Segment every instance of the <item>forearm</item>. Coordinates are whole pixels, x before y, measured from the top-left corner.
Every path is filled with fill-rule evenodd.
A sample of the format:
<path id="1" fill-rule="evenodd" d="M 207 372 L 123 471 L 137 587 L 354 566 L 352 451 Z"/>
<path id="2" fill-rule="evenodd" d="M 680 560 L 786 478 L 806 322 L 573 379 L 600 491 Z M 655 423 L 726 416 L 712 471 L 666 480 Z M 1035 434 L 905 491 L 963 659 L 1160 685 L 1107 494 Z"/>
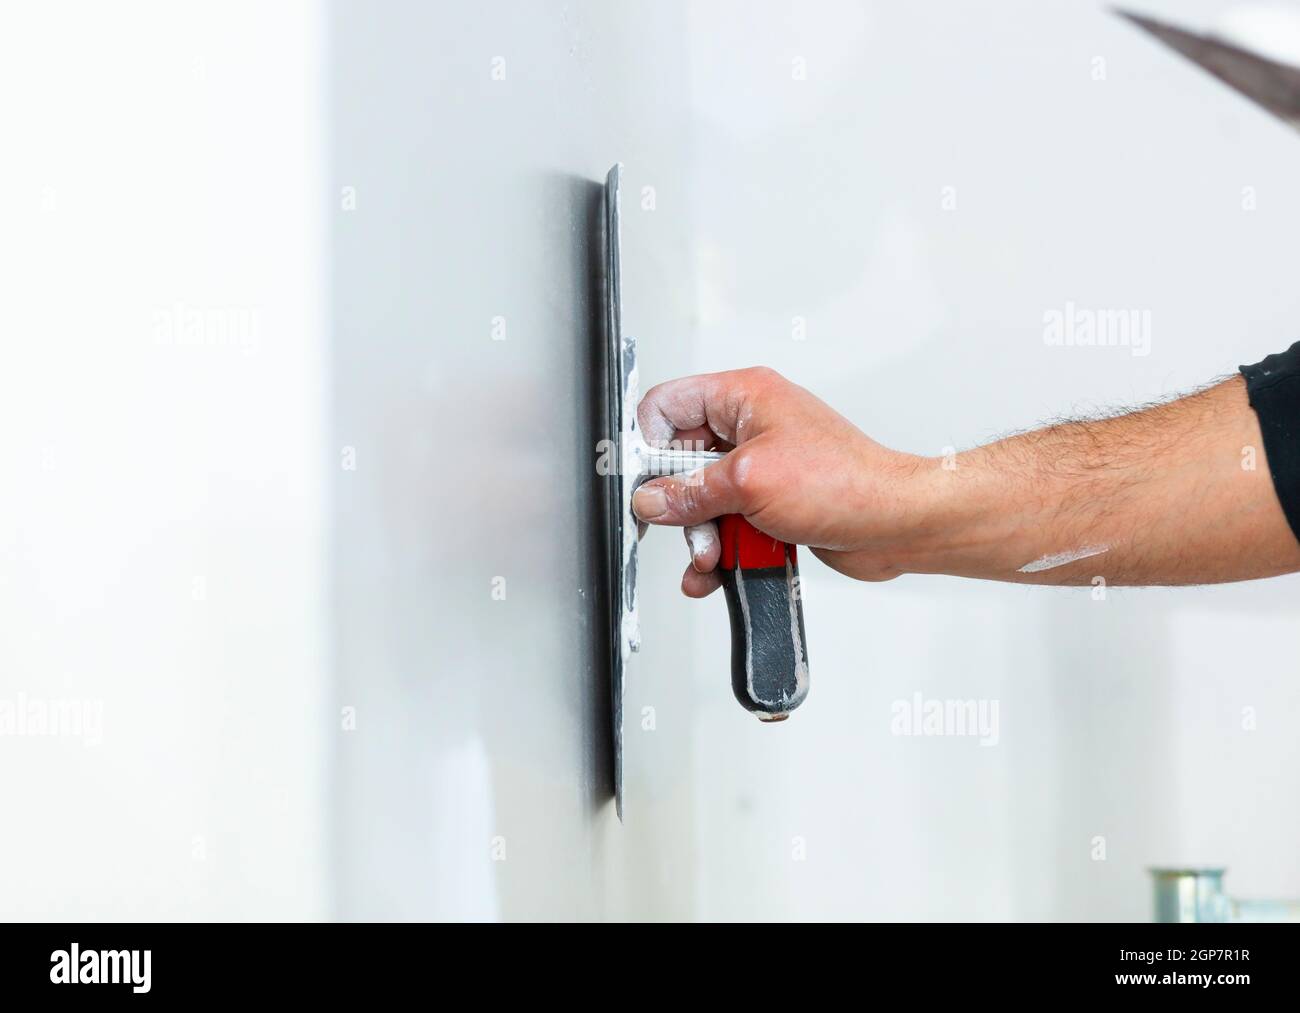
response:
<path id="1" fill-rule="evenodd" d="M 694 475 L 657 478 L 639 488 L 632 504 L 640 520 L 659 525 L 711 525 L 713 518 L 738 512 L 771 537 L 807 547 L 828 565 L 859 580 L 886 580 L 904 573 L 935 573 L 1036 584 L 1185 584 L 1236 581 L 1300 571 L 1300 349 L 1299 342 L 1286 353 L 1245 368 L 1250 386 L 1239 376 L 1175 401 L 1111 418 L 1056 424 L 941 460 L 900 453 L 878 444 L 810 393 L 769 370 L 755 369 L 690 377 L 657 386 L 647 394 L 638 414 L 647 439 L 699 439 L 711 434 L 729 454 Z M 699 597 L 716 587 L 720 551 L 717 538 L 696 538 L 682 588 Z"/>
<path id="2" fill-rule="evenodd" d="M 1090 584 L 1099 576 L 1109 584 L 1186 584 L 1231 581 L 1276 575 L 1300 569 L 1300 545 L 1284 517 L 1266 464 L 1259 426 L 1239 376 L 1205 390 L 1160 406 L 1104 420 L 1067 423 L 1016 436 L 946 459 L 926 460 L 916 472 L 922 491 L 918 525 L 898 548 L 896 565 L 902 571 L 940 573 L 1039 584 Z"/>

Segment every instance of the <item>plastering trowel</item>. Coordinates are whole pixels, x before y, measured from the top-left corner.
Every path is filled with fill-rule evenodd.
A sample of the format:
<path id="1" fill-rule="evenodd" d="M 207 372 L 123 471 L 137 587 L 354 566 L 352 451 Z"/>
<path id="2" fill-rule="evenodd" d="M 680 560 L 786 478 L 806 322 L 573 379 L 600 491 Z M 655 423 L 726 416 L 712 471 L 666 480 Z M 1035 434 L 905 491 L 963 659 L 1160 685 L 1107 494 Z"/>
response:
<path id="1" fill-rule="evenodd" d="M 605 185 L 603 222 L 604 266 L 603 285 L 606 365 L 602 384 L 606 407 L 604 437 L 597 446 L 597 468 L 604 486 L 607 511 L 607 584 L 610 602 L 612 695 L 616 806 L 622 819 L 622 712 L 623 686 L 630 655 L 639 649 L 636 585 L 638 526 L 630 504 L 634 490 L 647 478 L 688 473 L 722 459 L 724 453 L 650 447 L 641 436 L 636 417 L 639 396 L 635 339 L 623 333 L 620 278 L 620 163 L 609 171 Z M 717 519 L 722 547 L 720 570 L 730 618 L 732 639 L 731 664 L 732 690 L 741 705 L 765 721 L 781 721 L 803 701 L 808 691 L 808 670 L 795 548 L 759 532 L 738 514 Z"/>

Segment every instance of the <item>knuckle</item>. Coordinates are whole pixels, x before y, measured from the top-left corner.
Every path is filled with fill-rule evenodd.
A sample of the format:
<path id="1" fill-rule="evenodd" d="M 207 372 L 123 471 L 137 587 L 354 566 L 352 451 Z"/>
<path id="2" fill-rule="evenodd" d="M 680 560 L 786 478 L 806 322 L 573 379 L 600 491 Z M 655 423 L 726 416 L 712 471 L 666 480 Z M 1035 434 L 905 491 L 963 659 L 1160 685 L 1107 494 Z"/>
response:
<path id="1" fill-rule="evenodd" d="M 759 385 L 766 385 L 779 380 L 783 379 L 779 373 L 770 367 L 763 365 L 759 365 L 749 367 L 743 371 L 748 379 Z"/>
<path id="2" fill-rule="evenodd" d="M 637 422 L 648 442 L 667 438 L 661 434 L 668 426 L 661 405 L 664 396 L 663 389 L 665 384 L 661 383 L 652 388 L 643 396 L 636 409 Z"/>
<path id="3" fill-rule="evenodd" d="M 752 447 L 742 445 L 727 456 L 728 478 L 740 501 L 744 504 L 749 505 L 758 502 L 764 493 L 766 483 L 758 460 L 759 456 Z"/>
<path id="4" fill-rule="evenodd" d="M 652 407 L 657 405 L 663 397 L 666 382 L 661 382 L 648 389 L 642 397 L 641 405 Z"/>

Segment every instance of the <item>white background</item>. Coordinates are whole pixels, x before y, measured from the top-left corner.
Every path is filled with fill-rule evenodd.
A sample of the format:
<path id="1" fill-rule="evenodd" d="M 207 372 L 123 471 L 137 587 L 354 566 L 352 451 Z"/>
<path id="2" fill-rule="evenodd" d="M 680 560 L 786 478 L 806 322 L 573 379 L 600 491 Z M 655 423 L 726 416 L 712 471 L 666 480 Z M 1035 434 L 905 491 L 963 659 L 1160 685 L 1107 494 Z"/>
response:
<path id="1" fill-rule="evenodd" d="M 288 4 L 6 4 L 0 17 L 0 90 L 4 124 L 0 408 L 7 452 L 0 483 L 0 699 L 86 700 L 103 705 L 102 744 L 79 737 L 0 736 L 0 913 L 9 918 L 243 918 L 324 916 L 330 909 L 326 873 L 327 741 L 323 719 L 325 588 L 323 239 L 321 200 L 323 98 L 321 17 L 312 7 Z"/>
<path id="2" fill-rule="evenodd" d="M 996 3 L 145 4 L 9 5 L 0 17 L 0 202 L 0 416 L 8 452 L 0 476 L 0 696 L 101 701 L 104 738 L 0 736 L 0 915 L 12 918 L 763 917 L 1144 919 L 1149 913 L 1148 864 L 1225 863 L 1236 896 L 1300 896 L 1295 577 L 1230 588 L 1056 591 L 926 577 L 857 586 L 802 555 L 813 688 L 805 707 L 781 727 L 761 727 L 730 699 L 723 601 L 688 602 L 675 592 L 687 556 L 676 534 L 656 530 L 642 547 L 643 651 L 628 687 L 628 824 L 592 793 L 600 722 L 590 709 L 591 613 L 576 521 L 588 472 L 584 406 L 573 404 L 584 314 L 582 183 L 626 162 L 626 326 L 640 338 L 643 386 L 685 372 L 767 363 L 812 389 L 885 444 L 932 455 L 1076 411 L 1151 401 L 1232 371 L 1296 339 L 1300 137 L 1093 3 Z M 1152 353 L 1045 346 L 1043 314 L 1066 305 L 1151 311 Z M 892 702 L 924 696 L 999 701 L 1000 743 L 890 735 Z M 1224 5 L 1170 1 L 1143 8 L 1202 28 Z M 166 336 L 194 310 L 205 322 L 188 342 Z M 232 342 L 216 323 L 255 320 Z M 492 577 L 507 577 L 507 601 L 491 600 Z"/>

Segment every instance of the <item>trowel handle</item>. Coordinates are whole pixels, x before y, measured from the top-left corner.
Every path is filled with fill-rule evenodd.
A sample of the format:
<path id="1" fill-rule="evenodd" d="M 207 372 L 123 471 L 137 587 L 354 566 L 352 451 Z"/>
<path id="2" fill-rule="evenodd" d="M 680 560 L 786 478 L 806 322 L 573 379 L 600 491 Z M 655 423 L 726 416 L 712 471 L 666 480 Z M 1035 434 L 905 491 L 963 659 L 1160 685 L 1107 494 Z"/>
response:
<path id="1" fill-rule="evenodd" d="M 796 548 L 759 532 L 740 515 L 732 514 L 717 519 L 722 543 L 720 570 L 729 612 L 732 635 L 732 688 L 738 701 L 762 720 L 782 720 L 802 702 L 808 691 L 808 669 Z"/>

